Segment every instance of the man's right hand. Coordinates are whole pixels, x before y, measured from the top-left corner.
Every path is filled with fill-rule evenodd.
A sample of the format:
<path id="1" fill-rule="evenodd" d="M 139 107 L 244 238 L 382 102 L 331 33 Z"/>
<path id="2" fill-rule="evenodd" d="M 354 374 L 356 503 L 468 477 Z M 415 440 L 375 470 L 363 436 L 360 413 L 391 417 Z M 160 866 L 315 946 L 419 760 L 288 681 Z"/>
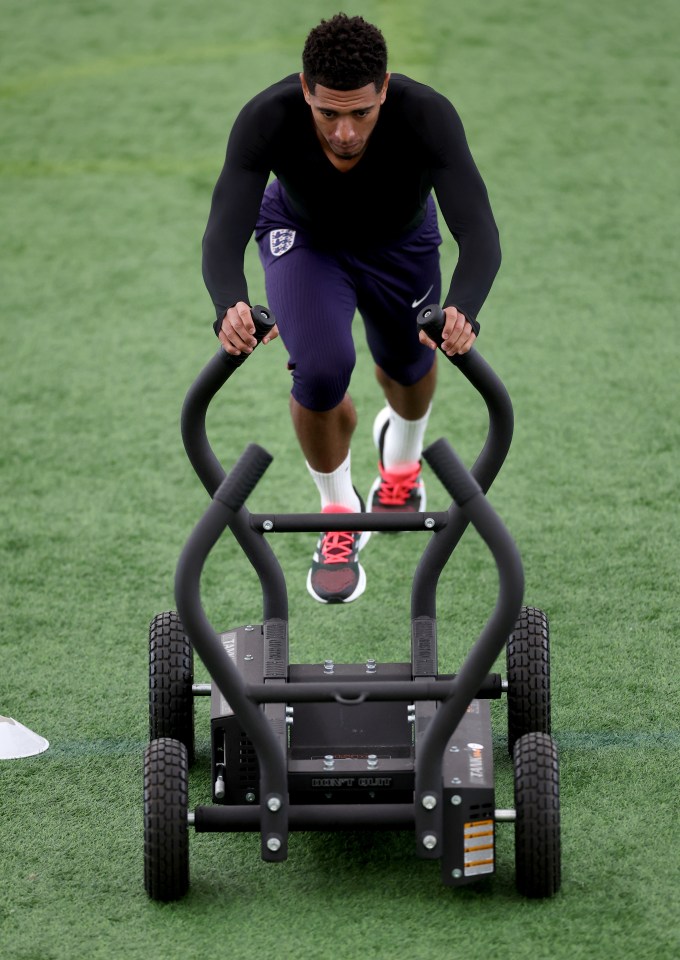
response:
<path id="1" fill-rule="evenodd" d="M 249 305 L 244 302 L 238 302 L 232 307 L 228 309 L 223 319 L 218 335 L 219 340 L 226 352 L 234 356 L 239 356 L 243 353 L 250 354 L 257 344 L 254 334 L 255 329 Z M 275 325 L 263 339 L 262 343 L 266 344 L 278 336 L 278 331 Z"/>

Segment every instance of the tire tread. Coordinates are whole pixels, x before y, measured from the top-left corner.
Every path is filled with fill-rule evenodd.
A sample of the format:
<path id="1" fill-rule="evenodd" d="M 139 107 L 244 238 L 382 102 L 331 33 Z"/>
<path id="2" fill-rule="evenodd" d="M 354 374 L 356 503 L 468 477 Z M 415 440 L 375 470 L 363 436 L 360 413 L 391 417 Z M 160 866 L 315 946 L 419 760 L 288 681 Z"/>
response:
<path id="1" fill-rule="evenodd" d="M 561 881 L 561 862 L 559 764 L 556 744 L 551 736 L 545 733 L 533 732 L 520 737 L 515 744 L 513 756 L 514 766 L 516 819 L 515 824 L 515 859 L 517 888 L 524 896 L 532 898 L 552 897 L 559 889 Z"/>
<path id="2" fill-rule="evenodd" d="M 194 709 L 192 688 L 193 678 L 193 653 L 191 645 L 185 634 L 180 618 L 173 610 L 154 616 L 149 628 L 149 737 L 151 741 L 162 738 L 177 739 L 186 746 L 190 765 L 194 759 Z"/>
<path id="3" fill-rule="evenodd" d="M 189 884 L 189 861 L 187 816 L 188 808 L 188 759 L 185 745 L 174 739 L 160 738 L 151 742 L 144 753 L 144 872 L 145 888 L 150 898 L 159 901 L 179 900 L 186 892 Z"/>

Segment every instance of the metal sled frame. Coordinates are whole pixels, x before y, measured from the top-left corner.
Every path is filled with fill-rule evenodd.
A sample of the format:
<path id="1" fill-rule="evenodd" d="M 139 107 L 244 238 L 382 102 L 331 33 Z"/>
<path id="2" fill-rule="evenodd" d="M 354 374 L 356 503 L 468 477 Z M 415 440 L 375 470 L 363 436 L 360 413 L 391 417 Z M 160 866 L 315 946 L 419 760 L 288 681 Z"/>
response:
<path id="1" fill-rule="evenodd" d="M 187 395 L 182 413 L 182 434 L 188 458 L 213 501 L 190 536 L 178 563 L 175 585 L 177 608 L 188 637 L 256 751 L 260 776 L 258 804 L 199 806 L 189 817 L 196 830 L 260 831 L 262 859 L 281 862 L 287 856 L 289 830 L 386 829 L 415 829 L 418 856 L 427 859 L 444 858 L 443 871 L 448 883 L 467 882 L 461 871 L 463 835 L 470 833 L 470 790 L 464 803 L 457 785 L 469 706 L 483 702 L 489 720 L 485 698 L 501 696 L 500 678 L 489 674 L 516 622 L 522 602 L 524 572 L 516 546 L 484 496 L 505 460 L 513 430 L 512 405 L 503 384 L 476 350 L 450 359 L 483 398 L 490 418 L 486 442 L 471 471 L 467 471 L 445 440 L 437 440 L 423 455 L 454 500 L 448 511 L 395 516 L 375 514 L 251 514 L 244 504 L 272 457 L 259 446 L 250 445 L 227 477 L 210 446 L 205 425 L 207 409 L 213 397 L 245 360 L 220 350 L 204 368 Z M 318 681 L 292 679 L 288 653 L 288 599 L 283 571 L 265 536 L 291 532 L 347 531 L 429 531 L 432 535 L 415 572 L 411 596 L 411 679 L 324 677 Z M 410 703 L 415 725 L 415 771 L 411 769 L 413 801 L 365 803 L 290 803 L 289 765 L 285 711 L 300 703 L 335 703 L 352 708 L 374 701 Z M 499 590 L 495 608 L 455 677 L 438 676 L 436 592 L 440 574 L 470 522 L 491 549 L 498 568 Z M 200 577 L 207 555 L 228 526 L 259 577 L 263 598 L 261 682 L 250 682 L 235 665 L 200 605 Z M 480 750 L 479 763 L 491 762 L 491 749 Z M 462 731 L 461 747 L 456 746 L 455 731 Z M 342 762 L 333 765 L 333 777 L 337 777 Z M 466 770 L 473 762 L 465 755 Z M 471 818 L 484 824 L 484 816 Z"/>

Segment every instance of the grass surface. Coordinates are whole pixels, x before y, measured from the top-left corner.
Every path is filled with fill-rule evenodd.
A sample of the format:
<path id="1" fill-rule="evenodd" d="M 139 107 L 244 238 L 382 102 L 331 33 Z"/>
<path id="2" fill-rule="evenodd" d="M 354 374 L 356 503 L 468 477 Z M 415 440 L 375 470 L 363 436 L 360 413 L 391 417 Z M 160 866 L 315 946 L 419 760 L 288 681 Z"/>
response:
<path id="1" fill-rule="evenodd" d="M 442 90 L 457 104 L 492 199 L 503 241 L 504 265 L 484 311 L 480 348 L 508 385 L 518 419 L 514 448 L 491 496 L 521 546 L 527 573 L 526 601 L 548 610 L 553 636 L 554 727 L 562 762 L 564 883 L 560 895 L 549 903 L 522 902 L 514 892 L 512 828 L 499 829 L 499 872 L 491 883 L 455 892 L 440 887 L 437 867 L 414 859 L 412 836 L 293 835 L 289 862 L 276 868 L 259 862 L 257 837 L 192 836 L 192 888 L 185 901 L 168 907 L 148 902 L 142 887 L 141 756 L 147 734 L 146 626 L 154 612 L 171 607 L 176 555 L 206 500 L 180 449 L 178 415 L 185 389 L 216 346 L 209 325 L 213 311 L 200 277 L 200 242 L 229 127 L 243 101 L 297 66 L 308 27 L 337 9 L 323 2 L 242 4 L 4 0 L 0 103 L 2 484 L 2 609 L 0 710 L 49 738 L 52 747 L 40 758 L 0 762 L 1 956 L 10 960 L 209 957 L 402 958 L 672 958 L 679 952 L 677 793 L 679 764 L 678 619 L 677 216 L 677 5 L 663 0 L 644 10 L 633 0 L 458 3 L 367 0 L 357 11 L 384 27 L 394 68 Z M 311 537 L 274 541 L 289 581 L 293 660 L 408 657 L 408 593 L 421 539 L 374 537 L 364 557 L 370 584 L 362 600 L 339 611 L 311 603 L 304 587 Z M 251 499 L 253 510 L 305 510 L 313 496 L 287 420 L 285 356 L 277 342 L 261 352 L 211 415 L 210 432 L 227 465 L 251 438 L 274 453 L 275 463 Z M 444 669 L 455 669 L 493 602 L 495 577 L 483 549 L 467 535 L 441 581 L 439 607 Z M 260 620 L 260 597 L 249 567 L 226 540 L 206 570 L 204 594 L 210 615 L 226 626 Z M 444 365 L 429 437 L 447 435 L 470 463 L 486 429 L 477 402 Z M 353 455 L 357 484 L 367 491 L 375 469 L 369 429 L 380 398 L 357 324 L 360 354 L 352 393 L 362 416 Z M 207 799 L 207 718 L 199 727 L 199 761 L 191 781 L 192 804 Z M 502 746 L 503 712 L 498 709 L 498 805 L 511 804 L 511 771 Z M 264 286 L 253 250 L 248 261 L 253 295 Z M 446 499 L 430 476 L 430 504 L 442 508 Z M 446 270 L 455 256 L 452 240 L 443 249 Z"/>

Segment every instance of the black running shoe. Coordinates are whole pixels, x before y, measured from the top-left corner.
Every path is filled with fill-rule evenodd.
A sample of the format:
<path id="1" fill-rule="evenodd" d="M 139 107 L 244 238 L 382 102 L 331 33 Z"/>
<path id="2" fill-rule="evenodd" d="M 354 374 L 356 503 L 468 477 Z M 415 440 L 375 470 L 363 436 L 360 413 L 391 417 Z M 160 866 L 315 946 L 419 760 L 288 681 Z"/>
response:
<path id="1" fill-rule="evenodd" d="M 421 512 L 425 510 L 426 502 L 425 486 L 422 478 L 420 462 L 405 464 L 396 469 L 388 470 L 383 466 L 383 454 L 385 434 L 389 424 L 389 408 L 385 407 L 376 417 L 373 428 L 373 439 L 379 452 L 378 475 L 369 492 L 368 503 L 369 512 L 384 513 Z"/>
<path id="2" fill-rule="evenodd" d="M 331 531 L 320 535 L 307 578 L 307 589 L 312 597 L 321 603 L 348 603 L 358 598 L 365 591 L 366 579 L 365 572 L 358 560 L 358 553 L 370 538 L 370 532 L 342 531 Z M 324 508 L 323 513 L 352 513 L 348 508 L 338 505 L 331 505 Z M 361 502 L 361 513 L 365 507 Z"/>

